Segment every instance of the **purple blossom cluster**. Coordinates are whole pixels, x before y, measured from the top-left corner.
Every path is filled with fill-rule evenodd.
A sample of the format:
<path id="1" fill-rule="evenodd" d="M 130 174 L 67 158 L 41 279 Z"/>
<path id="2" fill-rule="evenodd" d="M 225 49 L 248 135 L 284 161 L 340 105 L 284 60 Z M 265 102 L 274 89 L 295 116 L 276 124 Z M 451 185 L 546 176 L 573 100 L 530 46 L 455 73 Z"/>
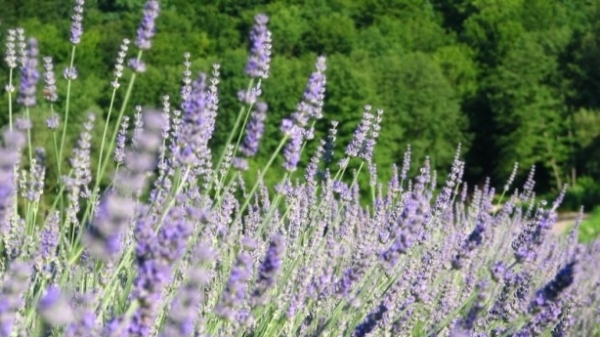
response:
<path id="1" fill-rule="evenodd" d="M 17 100 L 21 104 L 26 107 L 33 107 L 36 103 L 36 99 L 35 95 L 36 91 L 36 86 L 40 76 L 37 68 L 39 51 L 38 48 L 38 44 L 36 39 L 31 38 L 28 42 L 27 47 L 27 53 L 24 59 L 24 64 L 21 68 L 21 83 Z"/>
<path id="2" fill-rule="evenodd" d="M 27 161 L 21 158 L 24 136 L 14 131 L 5 131 L 0 146 L 0 336 L 62 335 L 75 337 L 281 336 L 594 336 L 600 332 L 600 275 L 595 268 L 600 254 L 600 240 L 585 245 L 577 242 L 577 224 L 567 236 L 555 235 L 555 222 L 563 193 L 549 206 L 535 198 L 534 168 L 522 189 L 510 190 L 514 177 L 502 188 L 509 200 L 495 206 L 495 189 L 488 180 L 483 186 L 468 187 L 462 178 L 465 167 L 458 149 L 447 179 L 440 187 L 427 157 L 415 177 L 410 177 L 411 149 L 406 150 L 401 167 L 394 165 L 390 180 L 382 181 L 372 160 L 382 121 L 382 111 L 368 106 L 350 144 L 342 144 L 346 158 L 336 165 L 334 155 L 338 122 L 332 122 L 328 135 L 319 140 L 303 175 L 292 175 L 300 166 L 302 149 L 315 137 L 312 122 L 324 117 L 325 57 L 319 57 L 296 111 L 280 123 L 284 136 L 273 156 L 281 155 L 288 174 L 276 186 L 274 196 L 264 179 L 272 160 L 254 180 L 228 170 L 239 158 L 251 163 L 265 129 L 267 104 L 257 100 L 261 87 L 242 94 L 242 101 L 253 105 L 239 148 L 228 144 L 223 161 L 214 165 L 210 143 L 218 118 L 219 65 L 214 66 L 211 80 L 202 72 L 192 81 L 190 54 L 186 54 L 180 105 L 171 104 L 169 96 L 163 96 L 162 112 L 139 106 L 115 122 L 112 142 L 106 141 L 112 180 L 94 173 L 94 115 L 89 113 L 71 153 L 69 168 L 56 183 L 46 178 L 46 152 L 42 149 Z M 9 33 L 7 63 L 12 70 L 20 60 L 22 77 L 18 100 L 27 108 L 35 104 L 37 52 L 31 42 L 28 53 L 17 56 L 15 44 L 25 40 L 16 29 Z M 246 73 L 255 80 L 268 78 L 272 36 L 266 27 L 268 16 L 258 14 L 250 36 L 252 45 Z M 148 0 L 135 43 L 141 50 L 150 49 L 160 5 Z M 45 58 L 45 98 L 53 103 L 59 96 L 50 58 Z M 117 58 L 112 88 L 118 89 L 129 40 L 124 40 Z M 81 40 L 82 1 L 77 1 L 71 32 L 74 45 Z M 358 182 L 362 174 L 369 174 L 372 199 L 368 203 Z M 349 169 L 349 159 L 358 158 L 368 164 L 368 173 Z M 51 115 L 47 127 L 58 128 L 58 115 Z M 72 64 L 64 74 L 70 81 L 77 76 Z M 132 62 L 139 72 L 146 66 L 139 57 Z M 29 121 L 20 127 L 29 130 L 32 126 Z"/>

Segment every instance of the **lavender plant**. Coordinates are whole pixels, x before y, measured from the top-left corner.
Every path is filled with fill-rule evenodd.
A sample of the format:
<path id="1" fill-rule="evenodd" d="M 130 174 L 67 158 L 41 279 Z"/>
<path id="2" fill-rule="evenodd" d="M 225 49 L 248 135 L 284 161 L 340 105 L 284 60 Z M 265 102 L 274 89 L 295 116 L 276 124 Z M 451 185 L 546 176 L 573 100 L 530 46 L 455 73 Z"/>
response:
<path id="1" fill-rule="evenodd" d="M 144 74 L 143 52 L 150 50 L 160 9 L 158 1 L 148 0 L 134 42 L 139 54 L 128 61 L 132 71 L 121 102 L 117 101 L 130 39 L 124 37 L 110 82 L 112 91 L 95 168 L 91 161 L 94 114 L 90 112 L 66 167 L 63 161 L 72 85 L 77 85 L 75 50 L 83 35 L 84 0 L 76 0 L 71 30 L 72 54 L 63 79 L 55 79 L 51 57 L 44 57 L 44 98 L 52 104 L 64 96 L 66 109 L 60 115 L 50 103 L 47 125 L 55 136 L 51 149 L 57 157 L 58 189 L 48 189 L 43 148 L 35 151 L 28 128 L 13 128 L 13 100 L 22 105 L 24 117 L 37 102 L 37 46 L 33 38 L 25 49 L 22 29 L 8 29 L 6 60 L 10 74 L 7 85 L 9 123 L 0 144 L 0 337 L 7 336 L 265 336 L 600 336 L 600 276 L 594 268 L 600 253 L 600 240 L 584 245 L 577 243 L 575 233 L 564 237 L 550 233 L 562 195 L 550 207 L 534 198 L 533 168 L 524 189 L 511 191 L 512 177 L 502 190 L 511 196 L 497 208 L 492 205 L 496 191 L 490 184 L 469 189 L 462 177 L 464 168 L 459 149 L 447 180 L 439 192 L 427 158 L 416 177 L 408 177 L 411 149 L 407 148 L 400 171 L 394 166 L 391 181 L 380 181 L 372 155 L 385 115 L 366 104 L 363 118 L 339 162 L 333 160 L 338 122 L 332 121 L 328 136 L 320 141 L 303 174 L 299 176 L 301 153 L 314 137 L 314 121 L 325 117 L 326 57 L 320 56 L 295 112 L 281 122 L 282 141 L 254 180 L 245 181 L 243 172 L 259 149 L 268 107 L 260 98 L 262 85 L 270 85 L 271 35 L 266 14 L 257 15 L 250 36 L 252 44 L 245 70 L 250 84 L 237 95 L 242 107 L 223 152 L 216 157 L 209 143 L 219 118 L 219 65 L 214 65 L 211 77 L 203 73 L 192 75 L 190 53 L 185 56 L 180 102 L 164 95 L 162 110 L 130 106 L 136 79 Z M 262 181 L 280 156 L 286 173 L 273 192 Z M 359 175 L 369 174 L 371 194 L 358 188 Z M 40 197 L 45 192 L 52 201 L 49 208 L 41 212 Z M 66 92 L 59 96 L 56 81 L 67 81 Z M 13 71 L 21 71 L 20 87 L 13 84 Z M 361 162 L 358 169 L 347 173 L 350 160 Z M 364 192 L 371 197 L 368 206 L 361 202 Z M 58 141 L 59 119 L 63 137 Z M 17 58 L 17 41 L 22 55 Z"/>

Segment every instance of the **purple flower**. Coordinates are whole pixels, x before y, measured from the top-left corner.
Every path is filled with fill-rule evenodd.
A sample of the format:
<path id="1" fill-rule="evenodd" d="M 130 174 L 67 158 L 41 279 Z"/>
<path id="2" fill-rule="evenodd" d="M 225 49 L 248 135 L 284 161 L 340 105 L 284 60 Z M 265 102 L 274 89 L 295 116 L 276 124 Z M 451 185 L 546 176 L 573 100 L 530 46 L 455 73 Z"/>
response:
<path id="1" fill-rule="evenodd" d="M 12 335 L 13 327 L 17 312 L 21 309 L 24 304 L 24 293 L 28 290 L 30 283 L 30 279 L 32 270 L 30 265 L 23 262 L 13 262 L 6 273 L 6 277 L 0 291 L 0 337 L 9 337 Z"/>
<path id="2" fill-rule="evenodd" d="M 562 293 L 573 284 L 575 273 L 576 261 L 570 261 L 567 265 L 560 269 L 553 280 L 548 283 L 541 289 L 537 293 L 532 305 L 531 310 L 545 305 L 549 302 L 553 302 L 557 301 L 561 293 Z"/>
<path id="3" fill-rule="evenodd" d="M 296 112 L 292 114 L 290 123 L 305 129 L 310 118 L 318 119 L 322 118 L 322 110 L 324 102 L 325 92 L 326 78 L 324 73 L 326 69 L 325 60 L 326 60 L 324 56 L 319 56 L 315 65 L 316 71 L 312 73 L 310 77 L 303 95 L 302 101 L 298 104 Z M 290 128 L 282 123 L 281 129 L 285 132 L 285 130 Z"/>
<path id="4" fill-rule="evenodd" d="M 48 287 L 38 303 L 37 310 L 45 321 L 51 325 L 60 326 L 70 323 L 73 319 L 73 313 L 70 306 L 59 287 L 55 286 Z"/>
<path id="5" fill-rule="evenodd" d="M 56 81 L 53 69 L 52 58 L 50 57 L 43 57 L 45 73 L 44 71 L 44 81 L 45 85 L 43 93 L 45 99 L 51 102 L 55 102 L 58 98 L 56 85 Z"/>
<path id="6" fill-rule="evenodd" d="M 159 12 L 159 2 L 155 0 L 150 0 L 146 2 L 144 9 L 144 14 L 141 22 L 138 28 L 136 41 L 135 42 L 136 46 L 143 50 L 151 49 L 151 40 L 155 33 L 155 21 L 158 16 Z"/>
<path id="7" fill-rule="evenodd" d="M 24 65 L 21 69 L 21 81 L 19 95 L 16 101 L 26 107 L 33 107 L 36 103 L 36 99 L 35 95 L 36 91 L 36 86 L 39 79 L 39 73 L 37 69 L 38 59 L 37 61 L 38 53 L 38 45 L 36 39 L 31 38 L 28 42 L 27 54 Z"/>
<path id="8" fill-rule="evenodd" d="M 252 43 L 251 52 L 246 68 L 246 74 L 252 77 L 257 78 L 267 79 L 269 75 L 269 68 L 271 57 L 271 34 L 266 25 L 268 21 L 268 17 L 262 13 L 255 16 L 255 23 L 250 34 L 250 39 Z"/>
<path id="9" fill-rule="evenodd" d="M 302 145 L 304 137 L 304 130 L 298 126 L 293 125 L 289 132 L 290 138 L 289 143 L 285 146 L 283 155 L 285 159 L 283 166 L 288 172 L 292 172 L 296 170 L 300 158 Z"/>
<path id="10" fill-rule="evenodd" d="M 371 112 L 371 106 L 367 104 L 364 108 L 364 112 L 360 123 L 357 127 L 351 142 L 347 147 L 345 152 L 347 156 L 353 157 L 357 157 L 366 139 L 367 139 L 368 133 L 371 127 L 374 116 Z"/>
<path id="11" fill-rule="evenodd" d="M 9 29 L 8 34 L 6 40 L 6 53 L 5 60 L 9 68 L 13 69 L 17 67 L 17 60 L 15 48 L 15 43 L 17 31 L 13 29 Z"/>
<path id="12" fill-rule="evenodd" d="M 538 255 L 538 251 L 545 239 L 548 232 L 552 229 L 557 217 L 556 212 L 552 209 L 548 210 L 540 209 L 537 212 L 535 219 L 535 223 L 530 224 L 526 224 L 527 226 L 512 243 L 512 247 L 514 251 L 514 256 L 518 262 L 526 262 L 535 261 Z"/>
<path id="13" fill-rule="evenodd" d="M 240 147 L 240 152 L 244 154 L 245 156 L 250 157 L 254 156 L 258 152 L 259 142 L 263 135 L 264 131 L 264 122 L 266 118 L 267 104 L 263 102 L 258 102 L 255 104 L 255 108 L 251 115 L 250 120 L 246 128 L 245 137 Z"/>
<path id="14" fill-rule="evenodd" d="M 220 299 L 215 309 L 216 315 L 230 321 L 236 318 L 238 310 L 245 298 L 247 289 L 252 273 L 252 258 L 248 253 L 243 252 L 238 255 L 236 262 L 231 271 L 231 273 Z"/>
<path id="15" fill-rule="evenodd" d="M 145 63 L 141 60 L 135 58 L 131 58 L 128 63 L 128 64 L 134 72 L 138 73 L 142 73 L 146 71 L 147 68 Z"/>
<path id="16" fill-rule="evenodd" d="M 45 227 L 41 234 L 40 247 L 40 255 L 43 260 L 47 260 L 51 258 L 54 254 L 59 241 L 59 223 L 60 219 L 58 210 L 49 215 L 46 221 Z"/>
<path id="17" fill-rule="evenodd" d="M 187 165 L 198 168 L 208 166 L 211 154 L 208 144 L 213 132 L 216 115 L 216 111 L 214 108 L 214 103 L 206 87 L 206 77 L 202 72 L 192 86 L 192 89 L 187 99 L 183 104 L 184 111 L 183 122 L 179 131 L 178 146 L 176 157 L 180 164 Z"/>
<path id="18" fill-rule="evenodd" d="M 24 143 L 25 139 L 20 132 L 5 130 L 3 134 L 4 147 L 0 147 L 0 237 L 4 238 L 8 235 L 10 221 L 9 216 L 12 214 L 14 205 L 14 196 L 17 190 L 16 183 L 16 179 L 14 167 L 19 162 L 20 156 L 20 150 Z"/>
<path id="19" fill-rule="evenodd" d="M 117 136 L 116 140 L 116 144 L 113 158 L 117 164 L 122 164 L 125 156 L 125 143 L 127 139 L 127 130 L 129 126 L 129 116 L 123 116 L 121 123 L 120 129 Z"/>
<path id="20" fill-rule="evenodd" d="M 65 78 L 66 79 L 70 81 L 77 79 L 78 74 L 76 68 L 74 67 L 66 67 L 64 71 L 63 70 L 63 75 Z"/>
<path id="21" fill-rule="evenodd" d="M 183 337 L 190 336 L 194 330 L 194 323 L 197 318 L 198 308 L 202 305 L 203 297 L 203 287 L 210 281 L 211 277 L 210 273 L 204 265 L 211 261 L 215 256 L 214 251 L 204 244 L 200 244 L 193 254 L 193 265 L 189 270 L 186 279 L 180 288 L 177 296 L 168 314 L 166 325 L 160 336 L 163 337 Z"/>
<path id="22" fill-rule="evenodd" d="M 369 334 L 377 327 L 379 323 L 383 318 L 384 314 L 389 310 L 382 301 L 374 311 L 370 312 L 367 316 L 356 328 L 353 334 L 353 337 L 363 337 Z"/>
<path id="23" fill-rule="evenodd" d="M 124 68 L 123 65 L 127 53 L 128 47 L 130 42 L 129 39 L 123 39 L 122 43 L 119 50 L 117 60 L 116 60 L 114 73 L 115 77 L 114 81 L 111 82 L 111 86 L 115 89 L 119 88 L 120 85 L 119 80 L 122 76 Z"/>
<path id="24" fill-rule="evenodd" d="M 267 298 L 266 293 L 275 283 L 275 277 L 281 268 L 283 256 L 285 249 L 285 240 L 283 234 L 275 234 L 271 239 L 266 255 L 258 270 L 258 276 L 253 294 L 253 300 L 255 305 L 265 304 Z"/>
<path id="25" fill-rule="evenodd" d="M 49 117 L 48 118 L 47 117 L 46 124 L 49 129 L 54 131 L 58 129 L 60 121 L 59 116 L 58 114 L 54 113 Z"/>
<path id="26" fill-rule="evenodd" d="M 74 14 L 72 15 L 71 34 L 70 41 L 75 45 L 79 44 L 81 36 L 83 32 L 82 22 L 83 18 L 83 10 L 84 0 L 75 0 Z"/>
<path id="27" fill-rule="evenodd" d="M 144 127 L 137 137 L 138 149 L 129 148 L 125 155 L 125 169 L 119 170 L 114 179 L 114 189 L 108 191 L 101 200 L 91 223 L 86 229 L 83 239 L 93 257 L 105 260 L 110 260 L 121 250 L 122 232 L 132 217 L 135 204 L 131 196 L 141 194 L 146 184 L 146 175 L 156 167 L 156 153 L 161 141 L 160 135 L 161 131 L 161 117 L 159 113 L 149 111 L 142 114 Z"/>

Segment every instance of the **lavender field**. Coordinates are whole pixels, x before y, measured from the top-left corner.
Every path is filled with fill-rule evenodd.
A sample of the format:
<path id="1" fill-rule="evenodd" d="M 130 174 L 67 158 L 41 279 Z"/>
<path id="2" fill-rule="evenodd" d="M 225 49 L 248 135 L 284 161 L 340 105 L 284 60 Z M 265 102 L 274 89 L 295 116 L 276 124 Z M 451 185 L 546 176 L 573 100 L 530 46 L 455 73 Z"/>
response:
<path id="1" fill-rule="evenodd" d="M 268 15 L 256 14 L 249 36 L 250 47 L 245 72 L 249 83 L 237 93 L 241 109 L 222 153 L 209 145 L 219 119 L 220 64 L 194 74 L 189 53 L 182 55 L 180 96 L 162 96 L 163 106 L 133 105 L 137 80 L 144 75 L 160 11 L 159 1 L 147 0 L 132 41 L 124 37 L 112 73 L 104 80 L 111 85 L 107 105 L 100 111 L 72 111 L 78 79 L 77 47 L 85 37 L 84 0 L 76 0 L 72 12 L 70 66 L 54 70 L 53 58 L 37 47 L 36 32 L 11 27 L 2 31 L 7 40 L 4 58 L 9 70 L 9 82 L 4 84 L 9 104 L 0 109 L 10 122 L 3 126 L 0 147 L 0 337 L 27 336 L 111 337 L 184 336 L 240 337 L 327 336 L 438 336 L 461 337 L 600 336 L 600 273 L 597 269 L 600 241 L 578 243 L 579 218 L 564 236 L 552 232 L 565 191 L 549 203 L 535 198 L 535 166 L 523 187 L 513 183 L 519 165 L 504 186 L 470 186 L 462 180 L 465 167 L 459 143 L 445 183 L 440 185 L 430 161 L 412 162 L 410 146 L 394 167 L 377 167 L 373 155 L 386 118 L 385 112 L 367 104 L 351 142 L 344 144 L 335 139 L 340 125 L 323 108 L 327 84 L 327 56 L 317 56 L 296 109 L 280 122 L 280 144 L 257 173 L 248 171 L 263 139 L 269 106 L 261 96 L 263 86 L 277 86 L 269 81 L 272 44 Z M 66 135 L 74 113 L 85 116 L 77 141 L 71 145 Z M 327 115 L 330 132 L 320 140 L 314 129 Z M 285 172 L 275 187 L 265 183 L 275 169 Z M 47 142 L 36 144 L 33 140 L 40 129 L 50 135 Z M 392 171 L 390 180 L 379 179 L 378 171 Z M 368 176 L 369 188 L 359 187 L 358 179 Z M 107 114 L 107 122 L 97 123 L 97 114 Z M 410 167 L 419 168 L 416 175 L 410 176 Z M 300 164 L 308 150 L 308 161 Z"/>

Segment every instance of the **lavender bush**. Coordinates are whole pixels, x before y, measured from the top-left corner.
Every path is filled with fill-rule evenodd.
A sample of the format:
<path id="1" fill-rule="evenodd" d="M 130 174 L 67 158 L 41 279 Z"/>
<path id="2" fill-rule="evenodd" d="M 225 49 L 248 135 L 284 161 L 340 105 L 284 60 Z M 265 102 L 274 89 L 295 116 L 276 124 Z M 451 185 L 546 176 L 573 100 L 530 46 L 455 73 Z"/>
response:
<path id="1" fill-rule="evenodd" d="M 567 237 L 551 234 L 562 195 L 549 205 L 535 199 L 533 173 L 522 189 L 511 189 L 512 178 L 501 193 L 505 200 L 494 206 L 495 189 L 491 185 L 469 188 L 462 178 L 464 168 L 459 148 L 447 180 L 439 190 L 427 159 L 416 177 L 407 177 L 411 159 L 408 148 L 400 169 L 393 167 L 393 179 L 380 182 L 372 154 L 385 115 L 367 106 L 352 143 L 335 145 L 337 122 L 317 147 L 303 173 L 299 173 L 300 154 L 314 137 L 314 122 L 322 118 L 326 83 L 326 57 L 319 57 L 295 112 L 281 122 L 282 140 L 256 178 L 248 181 L 242 175 L 259 148 L 269 105 L 261 100 L 261 88 L 268 83 L 272 45 L 267 15 L 259 14 L 250 33 L 251 47 L 246 70 L 250 84 L 237 95 L 242 105 L 223 153 L 215 155 L 208 144 L 219 117 L 219 64 L 209 74 L 192 74 L 189 54 L 184 55 L 184 70 L 180 98 L 163 97 L 163 109 L 129 107 L 137 79 L 145 71 L 144 52 L 150 50 L 160 9 L 158 1 L 147 1 L 134 43 L 138 53 L 127 62 L 131 69 L 123 101 L 117 102 L 130 41 L 124 38 L 115 66 L 110 104 L 98 149 L 91 150 L 95 118 L 90 112 L 69 157 L 65 150 L 71 86 L 77 85 L 76 50 L 83 33 L 84 0 L 75 3 L 71 33 L 72 50 L 69 66 L 63 70 L 66 92 L 58 95 L 51 57 L 44 57 L 44 97 L 54 143 L 47 149 L 32 146 L 30 108 L 38 103 L 38 57 L 45 54 L 21 29 L 9 29 L 6 57 L 11 80 L 7 85 L 9 125 L 4 128 L 0 151 L 0 336 L 353 336 L 598 336 L 600 301 L 597 291 L 600 279 L 594 265 L 600 256 L 600 240 L 584 246 L 577 242 L 577 223 Z M 262 181 L 281 156 L 286 174 L 272 192 Z M 57 190 L 49 190 L 45 175 L 46 156 L 55 156 L 60 177 Z M 363 173 L 370 176 L 370 204 L 363 205 L 357 180 Z M 346 146 L 342 161 L 333 162 L 333 149 Z M 53 108 L 59 96 L 67 100 L 60 114 Z M 108 173 L 113 177 L 110 186 L 102 188 L 100 183 Z M 48 209 L 41 208 L 44 192 L 52 202 Z M 358 163 L 358 170 L 348 171 L 350 161 Z"/>

